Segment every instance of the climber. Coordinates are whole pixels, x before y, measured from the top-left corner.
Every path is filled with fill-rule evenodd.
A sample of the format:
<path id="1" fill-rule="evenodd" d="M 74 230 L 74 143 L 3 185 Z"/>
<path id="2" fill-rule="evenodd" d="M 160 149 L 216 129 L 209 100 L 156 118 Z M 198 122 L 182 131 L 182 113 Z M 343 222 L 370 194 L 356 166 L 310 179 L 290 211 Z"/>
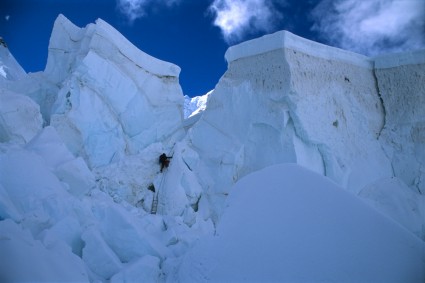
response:
<path id="1" fill-rule="evenodd" d="M 160 172 L 162 172 L 164 168 L 168 168 L 170 161 L 169 159 L 173 158 L 171 157 L 167 157 L 165 153 L 162 153 L 159 158 L 159 162 L 161 166 L 161 168 Z"/>

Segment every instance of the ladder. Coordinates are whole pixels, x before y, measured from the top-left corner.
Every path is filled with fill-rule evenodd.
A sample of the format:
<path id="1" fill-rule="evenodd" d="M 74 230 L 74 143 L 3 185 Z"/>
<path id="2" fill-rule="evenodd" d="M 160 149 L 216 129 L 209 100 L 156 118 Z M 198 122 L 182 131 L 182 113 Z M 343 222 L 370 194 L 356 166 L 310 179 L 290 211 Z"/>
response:
<path id="1" fill-rule="evenodd" d="M 158 193 L 155 193 L 153 199 L 151 209 L 151 214 L 155 214 L 157 213 L 158 199 Z"/>
<path id="2" fill-rule="evenodd" d="M 161 180 L 159 187 L 154 194 L 152 202 L 151 210 L 151 214 L 155 214 L 157 213 L 158 203 L 158 197 L 159 191 L 162 187 L 164 180 L 165 176 L 165 172 L 164 172 L 162 177 Z"/>
<path id="3" fill-rule="evenodd" d="M 164 168 L 163 172 L 162 170 L 162 176 L 161 181 L 159 187 L 154 194 L 152 202 L 151 210 L 151 214 L 155 214 L 157 213 L 158 203 L 158 194 L 160 189 L 162 188 L 165 177 L 165 173 L 166 173 L 168 169 L 167 168 Z M 173 153 L 170 158 L 172 158 L 174 154 L 175 153 Z"/>

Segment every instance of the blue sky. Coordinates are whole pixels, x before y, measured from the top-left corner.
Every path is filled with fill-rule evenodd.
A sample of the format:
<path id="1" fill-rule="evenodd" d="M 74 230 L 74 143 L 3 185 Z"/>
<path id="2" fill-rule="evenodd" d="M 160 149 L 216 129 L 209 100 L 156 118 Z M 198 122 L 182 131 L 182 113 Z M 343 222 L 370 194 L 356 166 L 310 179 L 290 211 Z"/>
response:
<path id="1" fill-rule="evenodd" d="M 141 50 L 157 58 L 177 64 L 181 67 L 180 82 L 184 93 L 191 96 L 203 94 L 212 89 L 226 70 L 227 64 L 224 59 L 224 53 L 229 46 L 269 33 L 285 29 L 303 37 L 334 46 L 371 56 L 383 53 L 421 49 L 425 48 L 425 0 L 179 0 L 0 0 L 0 34 L 7 43 L 11 52 L 27 72 L 42 71 L 46 65 L 48 44 L 54 21 L 60 12 L 78 26 L 83 27 L 100 17 L 113 26 Z"/>

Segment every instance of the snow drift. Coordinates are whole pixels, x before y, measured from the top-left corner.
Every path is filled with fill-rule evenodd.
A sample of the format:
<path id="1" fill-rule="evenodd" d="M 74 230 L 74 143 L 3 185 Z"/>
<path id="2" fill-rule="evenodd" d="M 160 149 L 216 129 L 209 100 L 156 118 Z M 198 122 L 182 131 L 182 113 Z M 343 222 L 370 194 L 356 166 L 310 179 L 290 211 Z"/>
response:
<path id="1" fill-rule="evenodd" d="M 421 282 L 425 279 L 424 266 L 424 258 L 425 246 L 423 242 L 395 223 L 364 204 L 359 199 L 343 190 L 328 179 L 294 164 L 284 164 L 270 167 L 248 175 L 236 183 L 229 196 L 226 210 L 217 228 L 217 235 L 200 241 L 185 257 L 176 280 L 182 282 L 240 282 L 244 281 L 257 282 Z"/>
<path id="2" fill-rule="evenodd" d="M 194 280 L 208 278 L 216 263 L 203 257 L 213 246 L 216 258 L 223 261 L 225 246 L 234 249 L 234 270 L 218 265 L 215 280 L 235 275 L 241 267 L 250 271 L 245 275 L 254 279 L 262 271 L 270 271 L 270 278 L 296 279 L 301 262 L 308 262 L 307 279 L 316 275 L 325 280 L 348 279 L 350 274 L 367 269 L 357 280 L 390 279 L 394 282 L 423 280 L 424 265 L 419 257 L 424 237 L 424 140 L 423 135 L 425 86 L 417 82 L 425 80 L 425 51 L 371 58 L 308 41 L 286 32 L 281 32 L 231 47 L 226 54 L 229 66 L 214 90 L 202 97 L 185 100 L 178 82 L 179 67 L 152 57 L 139 50 L 102 19 L 81 29 L 60 15 L 55 22 L 50 42 L 47 66 L 43 72 L 26 74 L 5 46 L 0 46 L 0 261 L 8 263 L 0 266 L 0 281 L 58 281 L 105 282 Z M 247 238 L 263 260 L 278 259 L 286 264 L 282 270 L 270 263 L 262 269 L 253 266 L 252 255 L 235 245 L 232 237 L 239 236 L 236 228 L 254 234 Z M 162 152 L 172 157 L 170 166 L 161 174 L 157 158 Z M 326 178 L 292 165 L 280 165 L 255 173 L 264 168 L 283 163 L 296 163 Z M 282 255 L 286 252 L 303 260 L 292 262 Z M 218 240 L 201 240 L 215 233 L 219 234 Z M 243 193 L 241 187 L 248 187 L 246 179 L 255 186 Z M 225 201 L 234 190 L 236 196 L 231 198 L 228 210 Z M 349 259 L 351 252 L 366 262 Z M 275 235 L 279 234 L 288 241 L 277 241 Z M 282 230 L 281 223 L 286 223 L 290 231 Z M 270 246 L 262 242 L 264 237 L 269 238 Z M 300 245 L 292 250 L 290 244 L 296 242 Z M 323 246 L 329 248 L 329 254 L 324 255 Z M 342 268 L 329 269 L 332 263 Z M 287 218 L 275 219 L 279 213 Z M 295 190 L 282 188 L 283 183 Z M 200 257 L 189 258 L 196 252 Z"/>

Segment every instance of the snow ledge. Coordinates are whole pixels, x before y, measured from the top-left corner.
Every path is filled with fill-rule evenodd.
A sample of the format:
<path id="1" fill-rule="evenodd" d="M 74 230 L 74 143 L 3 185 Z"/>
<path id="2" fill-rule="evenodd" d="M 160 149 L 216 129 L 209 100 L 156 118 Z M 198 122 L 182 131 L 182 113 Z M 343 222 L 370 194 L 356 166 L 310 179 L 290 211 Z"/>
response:
<path id="1" fill-rule="evenodd" d="M 337 60 L 354 65 L 371 69 L 373 68 L 373 59 L 363 55 L 318 43 L 298 36 L 286 31 L 280 31 L 275 33 L 263 36 L 259 38 L 247 41 L 231 47 L 227 51 L 225 55 L 225 60 L 229 63 L 235 60 L 268 52 L 278 49 L 286 48 L 298 51 L 325 59 L 332 60 Z"/>
<path id="2" fill-rule="evenodd" d="M 391 68 L 400 66 L 404 65 L 425 64 L 425 49 L 421 50 L 395 54 L 388 54 L 380 56 L 375 57 L 375 68 L 380 69 Z"/>

